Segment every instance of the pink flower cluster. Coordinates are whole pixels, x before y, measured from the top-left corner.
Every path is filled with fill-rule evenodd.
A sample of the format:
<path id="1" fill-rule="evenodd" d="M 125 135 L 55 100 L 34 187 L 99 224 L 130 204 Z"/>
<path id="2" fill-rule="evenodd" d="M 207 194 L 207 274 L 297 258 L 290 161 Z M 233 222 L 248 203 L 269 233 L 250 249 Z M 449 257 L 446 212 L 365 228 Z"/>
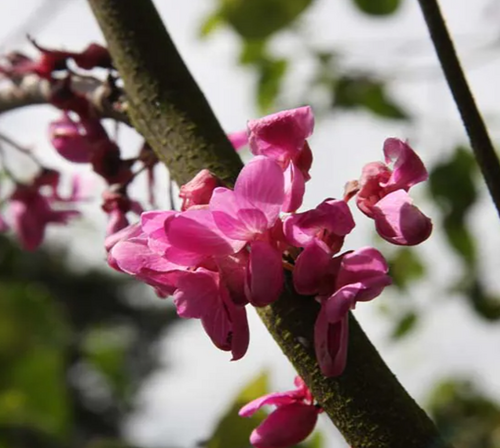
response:
<path id="1" fill-rule="evenodd" d="M 24 75 L 35 75 L 47 81 L 48 87 L 48 97 L 51 104 L 62 111 L 61 116 L 49 125 L 49 139 L 57 153 L 69 162 L 89 165 L 93 171 L 107 183 L 108 189 L 104 191 L 102 209 L 108 216 L 107 235 L 113 234 L 129 225 L 128 213 L 142 214 L 143 207 L 128 196 L 127 188 L 137 174 L 147 170 L 150 189 L 150 202 L 153 203 L 154 168 L 159 159 L 145 142 L 136 158 L 124 159 L 116 142 L 111 139 L 102 123 L 102 119 L 87 96 L 74 90 L 72 80 L 76 76 L 80 76 L 74 69 L 70 70 L 67 63 L 71 60 L 79 70 L 91 70 L 95 68 L 114 69 L 107 49 L 97 44 L 92 44 L 79 53 L 44 48 L 31 41 L 39 51 L 39 56 L 34 59 L 20 53 L 13 53 L 5 57 L 6 64 L 0 66 L 0 76 L 16 85 Z M 64 224 L 71 218 L 80 214 L 76 210 L 61 208 L 82 199 L 81 194 L 64 199 L 47 190 L 50 186 L 55 191 L 60 177 L 59 173 L 46 167 L 28 150 L 11 145 L 30 157 L 40 170 L 31 182 L 20 182 L 12 171 L 5 170 L 8 178 L 13 184 L 13 191 L 0 204 L 9 204 L 11 226 L 0 215 L 0 232 L 13 228 L 25 249 L 34 250 L 42 243 L 46 227 L 50 224 Z M 132 168 L 138 162 L 142 167 L 133 173 Z M 107 87 L 112 95 L 114 85 L 109 81 Z"/>
<path id="2" fill-rule="evenodd" d="M 250 417 L 262 407 L 266 405 L 275 405 L 276 409 L 253 431 L 250 437 L 250 442 L 257 448 L 285 448 L 296 445 L 308 437 L 315 427 L 318 415 L 323 411 L 319 406 L 314 404 L 314 398 L 302 379 L 298 375 L 294 381 L 296 389 L 280 393 L 272 393 L 258 398 L 244 406 L 238 413 L 243 417 Z"/>
<path id="3" fill-rule="evenodd" d="M 293 270 L 293 285 L 299 294 L 314 296 L 321 305 L 315 328 L 315 346 L 318 362 L 324 375 L 335 376 L 342 374 L 347 360 L 348 313 L 357 303 L 372 300 L 391 282 L 386 261 L 378 250 L 368 247 L 339 254 L 345 238 L 355 226 L 347 201 L 357 193 L 356 201 L 362 211 L 375 220 L 377 230 L 388 241 L 398 244 L 416 244 L 429 237 L 431 222 L 410 201 L 407 190 L 428 175 L 419 158 L 408 145 L 395 139 L 387 140 L 384 148 L 387 162 L 394 161 L 393 169 L 383 163 L 367 164 L 359 182 L 351 182 L 345 200 L 326 199 L 313 210 L 295 213 L 302 203 L 313 155 L 306 140 L 312 133 L 314 124 L 312 111 L 308 106 L 268 116 L 248 123 L 246 137 L 254 158 L 242 169 L 233 189 L 226 188 L 205 169 L 181 189 L 182 211 L 155 211 L 143 213 L 139 224 L 128 227 L 106 239 L 109 265 L 152 285 L 161 297 L 172 295 L 180 317 L 200 319 L 207 333 L 218 348 L 232 352 L 233 359 L 240 359 L 248 349 L 249 335 L 245 307 L 249 304 L 258 307 L 269 305 L 278 299 L 283 289 L 285 267 Z M 237 146 L 245 143 L 245 135 L 241 133 L 232 139 Z"/>
<path id="4" fill-rule="evenodd" d="M 43 240 L 46 228 L 50 224 L 66 224 L 70 219 L 81 215 L 78 211 L 74 209 L 74 204 L 82 200 L 81 182 L 79 177 L 74 177 L 71 194 L 67 197 L 61 196 L 59 192 L 60 174 L 54 170 L 45 169 L 38 174 L 29 184 L 17 183 L 7 200 L 10 207 L 10 226 L 0 215 L 0 232 L 8 231 L 11 226 L 17 235 L 24 249 L 33 250 L 37 248 Z"/>

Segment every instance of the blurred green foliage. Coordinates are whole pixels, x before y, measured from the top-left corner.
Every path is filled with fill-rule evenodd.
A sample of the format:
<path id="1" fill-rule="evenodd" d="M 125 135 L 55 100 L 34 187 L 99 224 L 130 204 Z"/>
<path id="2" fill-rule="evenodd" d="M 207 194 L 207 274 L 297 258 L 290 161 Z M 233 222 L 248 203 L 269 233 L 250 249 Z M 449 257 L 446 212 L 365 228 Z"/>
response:
<path id="1" fill-rule="evenodd" d="M 265 39 L 289 26 L 312 4 L 312 0 L 255 0 L 251 1 L 243 0 L 218 0 L 218 6 L 216 11 L 208 17 L 202 26 L 202 35 L 208 35 L 214 28 L 214 24 L 223 22 L 229 25 L 244 39 L 249 41 Z"/>
<path id="2" fill-rule="evenodd" d="M 401 0 L 353 0 L 355 5 L 363 12 L 370 15 L 377 16 L 385 16 L 390 15 L 396 12 L 400 6 L 402 2 Z"/>
<path id="3" fill-rule="evenodd" d="M 34 253 L 23 252 L 8 239 L 0 237 L 0 366 L 0 448 L 70 447 L 75 448 L 126 446 L 121 439 L 121 426 L 124 420 L 133 410 L 134 396 L 147 375 L 156 367 L 155 342 L 174 321 L 173 308 L 153 306 L 144 295 L 144 289 L 134 288 L 139 300 L 133 302 L 126 296 L 133 283 L 123 277 L 95 270 L 82 271 L 71 268 L 62 253 L 41 250 Z"/>
<path id="4" fill-rule="evenodd" d="M 333 106 L 339 108 L 349 110 L 357 108 L 362 108 L 382 118 L 395 119 L 408 119 L 408 113 L 399 105 L 395 102 L 387 92 L 386 84 L 381 81 L 372 79 L 365 76 L 350 76 L 345 75 L 333 81 Z"/>
<path id="5" fill-rule="evenodd" d="M 456 448 L 500 448 L 500 406 L 488 397 L 470 381 L 451 379 L 439 383 L 432 392 L 428 408 L 441 433 L 451 441 L 452 445 Z"/>

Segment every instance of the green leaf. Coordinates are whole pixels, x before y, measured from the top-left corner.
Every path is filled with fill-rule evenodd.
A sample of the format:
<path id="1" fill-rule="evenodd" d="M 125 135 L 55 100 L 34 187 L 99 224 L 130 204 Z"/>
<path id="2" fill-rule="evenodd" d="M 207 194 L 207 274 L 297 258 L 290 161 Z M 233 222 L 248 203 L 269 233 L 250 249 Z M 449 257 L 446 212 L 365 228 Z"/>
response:
<path id="1" fill-rule="evenodd" d="M 259 108 L 262 113 L 266 113 L 273 105 L 280 91 L 281 84 L 287 69 L 288 64 L 286 60 L 282 59 L 268 59 L 259 64 L 259 70 L 257 88 L 257 101 Z"/>
<path id="2" fill-rule="evenodd" d="M 356 77 L 344 76 L 337 80 L 334 84 L 333 92 L 334 96 L 333 101 L 333 106 L 347 109 L 364 108 L 383 118 L 396 119 L 407 119 L 408 115 L 404 109 L 394 102 L 392 98 L 387 94 L 385 85 L 380 81 L 374 80 L 367 77 Z"/>
<path id="3" fill-rule="evenodd" d="M 415 327 L 418 321 L 418 317 L 412 310 L 402 316 L 398 321 L 391 335 L 392 339 L 400 339 L 409 334 Z"/>
<path id="4" fill-rule="evenodd" d="M 475 175 L 477 170 L 474 157 L 470 151 L 462 147 L 457 147 L 449 160 L 435 166 L 430 173 L 428 187 L 433 198 L 444 213 L 451 214 L 458 218 L 462 218 L 477 199 L 477 191 L 475 179 Z"/>
<path id="5" fill-rule="evenodd" d="M 474 238 L 465 223 L 463 219 L 452 214 L 444 217 L 443 226 L 447 240 L 450 245 L 469 267 L 473 268 L 476 262 L 476 257 L 477 251 Z"/>
<path id="6" fill-rule="evenodd" d="M 52 435 L 59 437 L 64 437 L 68 429 L 69 419 L 69 405 L 65 387 L 60 386 L 66 382 L 62 352 L 41 346 L 19 357 L 10 364 L 7 372 L 3 372 L 4 381 L 0 390 L 0 420 L 5 424 L 19 424 L 28 425 Z"/>
<path id="7" fill-rule="evenodd" d="M 430 174 L 428 186 L 432 197 L 443 213 L 443 228 L 450 246 L 458 253 L 469 268 L 474 267 L 477 256 L 477 252 L 474 239 L 466 224 L 466 218 L 477 198 L 476 176 L 476 165 L 475 160 L 471 152 L 464 148 L 458 146 L 455 150 L 450 159 L 434 167 Z"/>
<path id="8" fill-rule="evenodd" d="M 205 18 L 200 28 L 199 33 L 199 37 L 204 38 L 208 37 L 211 34 L 220 26 L 223 24 L 224 20 L 219 11 L 216 11 Z"/>
<path id="9" fill-rule="evenodd" d="M 245 387 L 238 395 L 233 403 L 218 423 L 212 436 L 206 445 L 207 448 L 227 448 L 231 447 L 238 448 L 251 448 L 249 438 L 251 433 L 265 418 L 266 414 L 260 411 L 248 418 L 239 417 L 238 412 L 247 403 L 267 393 L 268 389 L 268 378 L 266 373 L 262 373 Z"/>
<path id="10" fill-rule="evenodd" d="M 220 0 L 220 13 L 227 23 L 235 29 L 244 39 L 253 40 L 259 40 L 264 39 L 281 30 L 290 26 L 311 4 L 313 0 Z"/>
<path id="11" fill-rule="evenodd" d="M 477 280 L 470 281 L 470 279 L 466 278 L 465 283 L 468 279 L 470 284 L 465 292 L 468 300 L 478 315 L 489 321 L 495 321 L 500 319 L 500 298 L 490 295 L 484 288 L 482 284 Z"/>
<path id="12" fill-rule="evenodd" d="M 416 251 L 407 247 L 400 249 L 389 259 L 389 265 L 391 277 L 395 286 L 402 290 L 406 289 L 410 282 L 421 279 L 425 273 L 425 266 L 422 262 Z"/>
<path id="13" fill-rule="evenodd" d="M 95 369 L 104 376 L 112 390 L 122 398 L 126 398 L 130 387 L 128 375 L 125 366 L 126 355 L 133 340 L 133 336 L 130 332 L 130 328 L 114 326 L 107 327 L 95 328 L 88 332 L 83 343 L 83 350 L 88 360 Z"/>
<path id="14" fill-rule="evenodd" d="M 255 40 L 251 41 L 244 41 L 242 44 L 241 50 L 239 58 L 239 63 L 244 65 L 259 64 L 265 62 L 268 58 L 266 46 L 267 46 L 267 41 L 263 40 Z"/>
<path id="15" fill-rule="evenodd" d="M 362 11 L 367 14 L 379 16 L 385 15 L 389 15 L 395 13 L 400 6 L 402 0 L 353 0 L 357 7 Z"/>

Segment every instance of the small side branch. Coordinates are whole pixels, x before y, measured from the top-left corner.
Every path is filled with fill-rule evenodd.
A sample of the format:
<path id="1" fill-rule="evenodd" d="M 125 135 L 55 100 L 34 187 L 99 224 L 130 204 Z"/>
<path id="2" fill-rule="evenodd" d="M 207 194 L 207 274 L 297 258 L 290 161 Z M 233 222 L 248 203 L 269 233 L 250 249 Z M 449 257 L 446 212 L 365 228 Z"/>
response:
<path id="1" fill-rule="evenodd" d="M 467 82 L 455 49 L 438 4 L 436 0 L 418 0 L 429 30 L 436 52 L 448 84 L 459 111 L 477 161 L 488 188 L 493 201 L 500 215 L 500 164 L 486 127 Z"/>
<path id="2" fill-rule="evenodd" d="M 24 107 L 37 105 L 50 104 L 50 85 L 49 81 L 42 79 L 35 75 L 30 74 L 23 77 L 17 82 L 12 82 L 6 79 L 2 82 L 3 86 L 0 89 L 0 114 L 15 110 Z M 127 115 L 123 110 L 124 102 L 118 103 L 114 103 L 109 100 L 110 94 L 108 87 L 105 83 L 93 78 L 80 77 L 73 75 L 71 81 L 71 86 L 74 91 L 85 95 L 94 107 L 97 113 L 104 118 L 110 118 L 129 125 L 129 120 Z"/>

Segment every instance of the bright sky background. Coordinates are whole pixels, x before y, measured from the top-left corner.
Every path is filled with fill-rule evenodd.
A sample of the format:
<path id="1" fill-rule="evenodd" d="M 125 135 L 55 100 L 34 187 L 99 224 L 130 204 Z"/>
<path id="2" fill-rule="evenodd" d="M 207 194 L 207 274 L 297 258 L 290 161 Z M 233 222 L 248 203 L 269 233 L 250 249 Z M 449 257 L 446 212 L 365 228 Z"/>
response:
<path id="1" fill-rule="evenodd" d="M 411 124 L 378 121 L 368 114 L 354 113 L 339 115 L 320 121 L 310 142 L 315 158 L 305 206 L 313 207 L 327 196 L 340 196 L 345 181 L 357 178 L 363 163 L 381 159 L 382 141 L 389 136 L 408 138 L 427 164 L 432 164 L 465 138 L 459 118 L 437 65 L 417 3 L 407 0 L 399 13 L 388 19 L 372 20 L 360 15 L 348 0 L 329 1 L 317 0 L 303 24 L 316 43 L 342 51 L 351 67 L 370 68 L 394 78 L 393 94 L 419 118 Z M 251 312 L 251 344 L 247 357 L 236 363 L 229 363 L 229 355 L 214 348 L 197 322 L 192 321 L 175 329 L 162 347 L 166 370 L 156 372 L 141 394 L 140 413 L 128 424 L 127 431 L 136 441 L 156 445 L 164 443 L 181 447 L 190 447 L 210 434 L 211 429 L 238 389 L 262 369 L 270 370 L 275 388 L 286 389 L 292 384 L 293 371 L 256 316 Z M 430 260 L 430 278 L 411 293 L 426 316 L 416 335 L 395 344 L 389 341 L 387 323 L 379 310 L 382 303 L 397 307 L 397 300 L 388 301 L 389 293 L 372 303 L 360 305 L 356 314 L 387 362 L 413 396 L 422 402 L 429 387 L 439 378 L 458 373 L 476 378 L 485 389 L 500 400 L 500 326 L 486 325 L 475 316 L 458 296 L 446 295 L 445 286 L 458 272 L 439 231 L 420 249 Z M 247 119 L 256 117 L 253 99 L 253 75 L 235 66 L 238 46 L 233 34 L 226 30 L 219 30 L 205 42 L 197 38 L 199 23 L 214 6 L 214 0 L 193 0 L 179 1 L 157 0 L 157 5 L 175 42 L 226 130 L 231 131 L 242 129 Z M 442 0 L 442 6 L 456 40 L 477 99 L 496 139 L 500 136 L 499 106 L 500 50 L 491 44 L 499 41 L 500 7 L 493 1 Z M 54 6 L 66 3 L 50 16 L 43 28 L 27 30 L 44 45 L 79 50 L 92 41 L 103 41 L 85 0 L 54 1 Z M 51 154 L 46 135 L 47 122 L 56 115 L 51 108 L 38 107 L 0 116 L 0 131 L 26 144 L 36 144 L 37 151 L 53 166 L 70 169 L 71 165 Z M 72 259 L 82 266 L 104 262 L 104 255 L 99 242 L 103 236 L 104 217 L 95 203 L 86 207 L 90 218 L 72 228 L 51 231 L 49 239 L 60 244 L 71 244 Z M 500 239 L 496 214 L 485 193 L 474 214 L 473 224 L 478 233 L 485 236 L 481 244 L 483 267 L 492 287 L 500 292 L 500 282 L 498 278 Z M 3 50 L 28 49 L 23 38 L 12 33 L 42 1 L 36 0 L 0 3 L 0 42 Z M 372 243 L 371 222 L 360 219 L 359 227 L 347 241 L 348 249 Z M 285 54 L 295 53 L 297 42 L 288 35 L 277 38 L 276 47 Z M 139 146 L 140 138 L 125 130 L 119 140 L 131 154 Z M 287 82 L 291 89 L 298 85 L 310 68 L 305 63 Z M 325 433 L 334 434 L 334 430 L 324 421 Z M 437 215 L 431 204 L 426 204 L 425 211 Z M 416 187 L 415 194 L 421 200 L 423 190 Z"/>

